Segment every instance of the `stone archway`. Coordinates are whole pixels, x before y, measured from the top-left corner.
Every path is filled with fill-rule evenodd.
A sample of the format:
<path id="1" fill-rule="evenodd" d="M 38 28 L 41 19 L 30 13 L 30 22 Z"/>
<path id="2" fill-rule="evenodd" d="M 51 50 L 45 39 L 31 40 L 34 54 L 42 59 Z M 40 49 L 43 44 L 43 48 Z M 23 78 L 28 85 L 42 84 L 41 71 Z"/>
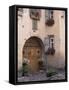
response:
<path id="1" fill-rule="evenodd" d="M 39 70 L 39 66 L 38 62 L 41 61 L 42 61 L 42 56 L 44 49 L 43 43 L 41 39 L 37 37 L 30 37 L 27 41 L 26 39 L 25 46 L 24 44 L 22 55 L 23 53 L 23 60 L 26 60 L 28 62 L 29 66 L 31 72 L 37 72 Z"/>

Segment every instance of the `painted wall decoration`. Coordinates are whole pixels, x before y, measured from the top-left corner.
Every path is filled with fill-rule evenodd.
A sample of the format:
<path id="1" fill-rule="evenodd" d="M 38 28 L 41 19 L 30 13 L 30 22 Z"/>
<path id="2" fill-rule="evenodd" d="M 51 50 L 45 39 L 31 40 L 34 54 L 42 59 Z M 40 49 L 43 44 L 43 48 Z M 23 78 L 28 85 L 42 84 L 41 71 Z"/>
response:
<path id="1" fill-rule="evenodd" d="M 41 10 L 39 9 L 30 9 L 30 17 L 31 19 L 40 20 L 41 14 Z"/>

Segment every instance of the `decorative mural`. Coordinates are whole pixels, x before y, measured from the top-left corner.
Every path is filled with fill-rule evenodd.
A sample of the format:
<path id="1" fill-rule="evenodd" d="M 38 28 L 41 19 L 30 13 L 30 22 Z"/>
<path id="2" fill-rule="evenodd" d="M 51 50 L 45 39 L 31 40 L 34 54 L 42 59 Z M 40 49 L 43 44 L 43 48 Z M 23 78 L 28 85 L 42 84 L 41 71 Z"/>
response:
<path id="1" fill-rule="evenodd" d="M 30 9 L 30 17 L 31 19 L 40 20 L 41 14 L 41 10 L 39 9 Z"/>

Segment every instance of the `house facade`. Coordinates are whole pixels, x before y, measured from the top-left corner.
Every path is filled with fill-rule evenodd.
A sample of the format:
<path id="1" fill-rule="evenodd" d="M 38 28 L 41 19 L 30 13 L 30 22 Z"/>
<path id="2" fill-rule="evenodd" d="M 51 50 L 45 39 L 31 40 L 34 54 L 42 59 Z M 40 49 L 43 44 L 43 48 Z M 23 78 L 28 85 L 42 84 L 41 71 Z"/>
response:
<path id="1" fill-rule="evenodd" d="M 23 8 L 19 8 L 18 11 L 18 69 L 19 71 L 22 67 L 22 64 L 24 61 L 28 63 L 30 68 L 32 72 L 34 72 L 38 71 L 40 67 L 38 63 L 41 62 L 44 64 L 45 68 L 50 67 L 57 68 L 61 68 L 61 69 L 65 68 L 65 12 L 61 10 L 55 10 L 39 9 L 35 9 Z"/>

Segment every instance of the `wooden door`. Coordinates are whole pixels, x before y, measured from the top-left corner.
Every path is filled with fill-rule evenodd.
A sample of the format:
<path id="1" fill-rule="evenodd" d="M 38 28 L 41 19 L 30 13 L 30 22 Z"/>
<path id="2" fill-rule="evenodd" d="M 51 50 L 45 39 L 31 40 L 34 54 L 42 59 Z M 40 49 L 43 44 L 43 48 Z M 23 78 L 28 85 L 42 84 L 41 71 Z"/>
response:
<path id="1" fill-rule="evenodd" d="M 42 59 L 42 50 L 41 46 L 38 41 L 34 38 L 35 39 L 31 39 L 27 41 L 24 47 L 24 51 L 23 49 L 24 53 L 24 55 L 23 56 L 29 60 L 29 68 L 31 72 L 37 72 L 39 70 L 39 66 L 38 63 L 39 59 Z"/>
<path id="2" fill-rule="evenodd" d="M 38 59 L 37 52 L 37 48 L 36 47 L 32 47 L 30 50 L 29 61 L 30 59 L 30 68 L 31 72 L 37 72 L 38 70 L 38 66 L 39 68 L 38 63 Z"/>

